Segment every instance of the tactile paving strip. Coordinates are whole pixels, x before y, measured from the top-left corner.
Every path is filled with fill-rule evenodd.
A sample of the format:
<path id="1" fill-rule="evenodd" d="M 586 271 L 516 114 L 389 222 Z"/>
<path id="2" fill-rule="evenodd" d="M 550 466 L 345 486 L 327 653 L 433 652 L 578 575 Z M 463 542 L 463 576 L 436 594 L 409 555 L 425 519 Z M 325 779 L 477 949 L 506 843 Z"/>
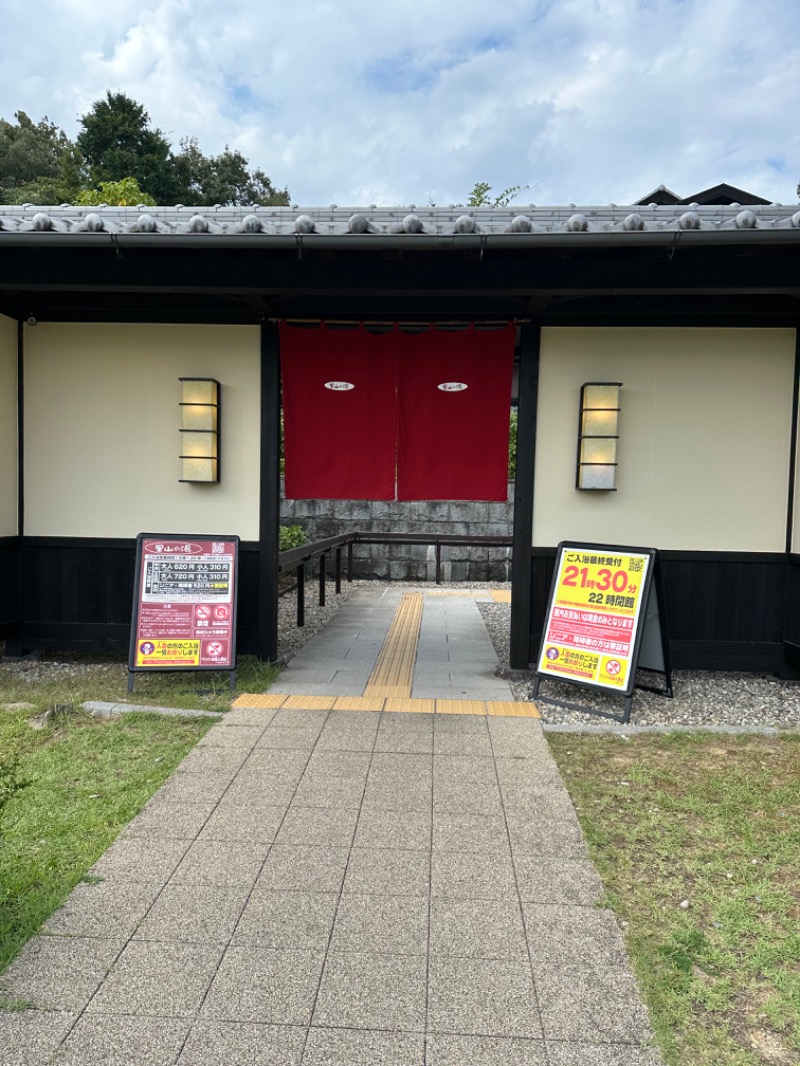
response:
<path id="1" fill-rule="evenodd" d="M 272 694 L 261 694 L 241 694 L 232 704 L 232 709 L 276 709 L 358 711 L 413 713 L 464 714 L 540 718 L 535 702 L 464 700 L 385 697 L 330 697 Z"/>
<path id="2" fill-rule="evenodd" d="M 414 668 L 423 610 L 423 595 L 418 592 L 409 592 L 404 594 L 390 627 L 372 673 L 363 692 L 364 697 L 410 697 Z"/>

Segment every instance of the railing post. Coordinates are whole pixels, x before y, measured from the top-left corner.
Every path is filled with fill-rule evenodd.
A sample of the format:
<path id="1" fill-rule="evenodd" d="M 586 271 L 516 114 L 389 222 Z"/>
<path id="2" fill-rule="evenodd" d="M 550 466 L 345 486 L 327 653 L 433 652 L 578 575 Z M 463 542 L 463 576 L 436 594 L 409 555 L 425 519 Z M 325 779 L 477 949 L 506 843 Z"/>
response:
<path id="1" fill-rule="evenodd" d="M 353 579 L 353 541 L 349 541 L 347 548 L 347 578 L 349 584 Z"/>
<path id="2" fill-rule="evenodd" d="M 326 565 L 327 551 L 320 554 L 319 565 L 319 606 L 325 606 L 326 586 Z"/>
<path id="3" fill-rule="evenodd" d="M 305 603 L 305 564 L 302 562 L 297 565 L 296 572 L 297 596 L 297 627 L 304 627 Z"/>
<path id="4" fill-rule="evenodd" d="M 336 548 L 335 555 L 335 591 L 337 595 L 341 593 L 341 554 L 342 556 L 341 546 Z"/>
<path id="5" fill-rule="evenodd" d="M 441 542 L 437 541 L 435 545 L 435 557 L 436 561 L 435 580 L 436 585 L 441 585 Z"/>

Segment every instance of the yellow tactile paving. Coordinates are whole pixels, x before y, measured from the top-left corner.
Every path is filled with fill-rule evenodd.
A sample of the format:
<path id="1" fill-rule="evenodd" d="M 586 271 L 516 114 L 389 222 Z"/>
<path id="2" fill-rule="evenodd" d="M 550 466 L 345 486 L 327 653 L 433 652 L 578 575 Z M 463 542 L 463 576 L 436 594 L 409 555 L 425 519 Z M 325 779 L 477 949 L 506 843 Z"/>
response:
<path id="1" fill-rule="evenodd" d="M 380 711 L 384 709 L 384 699 L 381 697 L 348 697 L 340 696 L 335 699 L 333 709 L 339 711 Z"/>
<path id="2" fill-rule="evenodd" d="M 243 694 L 237 697 L 231 704 L 231 708 L 243 708 L 266 709 L 280 708 L 287 698 L 286 695 L 280 694 Z"/>
<path id="3" fill-rule="evenodd" d="M 351 696 L 330 697 L 317 695 L 253 694 L 244 693 L 237 697 L 231 705 L 232 709 L 274 709 L 359 711 L 415 713 L 463 714 L 539 718 L 541 713 L 533 702 L 429 699 L 393 695 Z"/>
<path id="4" fill-rule="evenodd" d="M 483 715 L 487 714 L 485 701 L 479 700 L 458 700 L 436 699 L 436 713 L 445 714 L 460 714 Z"/>
<path id="5" fill-rule="evenodd" d="M 372 673 L 363 692 L 364 696 L 402 697 L 410 695 L 424 601 L 423 593 L 410 592 L 404 594 L 390 627 Z"/>
<path id="6" fill-rule="evenodd" d="M 487 714 L 495 716 L 512 716 L 521 717 L 540 718 L 540 714 L 535 704 L 530 702 L 516 701 L 486 701 Z"/>
<path id="7" fill-rule="evenodd" d="M 283 705 L 283 709 L 328 710 L 332 710 L 337 697 L 331 696 L 326 696 L 310 695 L 306 696 L 300 695 L 293 695 L 287 697 Z"/>
<path id="8" fill-rule="evenodd" d="M 511 603 L 511 594 L 510 590 L 490 590 L 492 599 L 496 602 L 501 603 Z"/>
<path id="9" fill-rule="evenodd" d="M 413 698 L 399 698 L 395 697 L 386 699 L 384 707 L 385 711 L 405 713 L 435 713 L 435 700 L 431 699 Z"/>

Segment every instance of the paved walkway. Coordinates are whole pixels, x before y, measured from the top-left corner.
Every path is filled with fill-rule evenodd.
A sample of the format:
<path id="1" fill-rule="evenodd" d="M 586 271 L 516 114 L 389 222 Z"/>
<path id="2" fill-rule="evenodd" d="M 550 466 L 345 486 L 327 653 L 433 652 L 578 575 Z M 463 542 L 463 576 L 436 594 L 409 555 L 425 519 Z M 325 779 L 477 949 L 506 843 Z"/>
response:
<path id="1" fill-rule="evenodd" d="M 589 860 L 574 812 L 536 719 L 491 713 L 511 695 L 493 672 L 495 662 L 473 598 L 425 595 L 409 701 L 471 699 L 473 713 L 379 711 L 297 709 L 294 697 L 365 698 L 399 603 L 376 593 L 353 599 L 290 665 L 266 698 L 279 707 L 239 707 L 212 729 L 92 870 L 98 880 L 80 885 L 0 979 L 5 998 L 38 1009 L 0 1010 L 0 1061 L 4 1065 L 279 1066 L 658 1066 L 645 1016 L 613 914 L 596 906 L 602 887 Z"/>

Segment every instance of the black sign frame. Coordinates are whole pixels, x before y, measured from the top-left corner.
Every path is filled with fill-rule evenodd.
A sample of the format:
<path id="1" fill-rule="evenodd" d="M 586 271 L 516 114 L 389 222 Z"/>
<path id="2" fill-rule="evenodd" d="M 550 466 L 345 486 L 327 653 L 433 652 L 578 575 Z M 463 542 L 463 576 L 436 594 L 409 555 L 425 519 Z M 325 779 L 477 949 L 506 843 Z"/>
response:
<path id="1" fill-rule="evenodd" d="M 236 684 L 237 661 L 238 581 L 240 536 L 230 534 L 225 535 L 202 533 L 184 534 L 143 532 L 137 536 L 128 668 L 128 693 L 134 692 L 135 674 L 141 673 L 184 672 L 229 672 L 229 690 L 235 690 Z M 233 543 L 234 548 L 231 575 L 232 588 L 231 603 L 231 654 L 229 664 L 222 666 L 213 664 L 171 665 L 136 665 L 136 654 L 137 638 L 142 604 L 141 591 L 144 545 L 150 539 L 165 543 L 173 542 L 179 544 L 194 541 L 212 541 Z"/>
<path id="2" fill-rule="evenodd" d="M 669 698 L 673 697 L 671 656 L 668 632 L 667 616 L 660 557 L 657 549 L 619 545 L 614 545 L 568 540 L 559 543 L 556 550 L 556 559 L 535 667 L 535 677 L 532 698 L 542 702 L 565 707 L 628 724 L 635 689 L 651 691 Z M 630 664 L 628 683 L 624 690 L 617 692 L 606 686 L 565 676 L 556 677 L 539 669 L 548 631 L 551 614 L 558 588 L 563 552 L 572 549 L 600 554 L 622 553 L 649 557 L 650 561 L 640 599 L 639 617 Z M 619 717 L 600 710 L 564 700 L 539 696 L 540 684 L 546 680 L 570 684 L 583 689 L 625 698 L 623 714 Z M 658 667 L 639 665 L 651 598 L 655 593 L 656 599 L 656 615 L 659 627 L 663 670 Z M 662 674 L 664 678 L 664 689 L 637 683 L 636 677 L 639 670 Z"/>

